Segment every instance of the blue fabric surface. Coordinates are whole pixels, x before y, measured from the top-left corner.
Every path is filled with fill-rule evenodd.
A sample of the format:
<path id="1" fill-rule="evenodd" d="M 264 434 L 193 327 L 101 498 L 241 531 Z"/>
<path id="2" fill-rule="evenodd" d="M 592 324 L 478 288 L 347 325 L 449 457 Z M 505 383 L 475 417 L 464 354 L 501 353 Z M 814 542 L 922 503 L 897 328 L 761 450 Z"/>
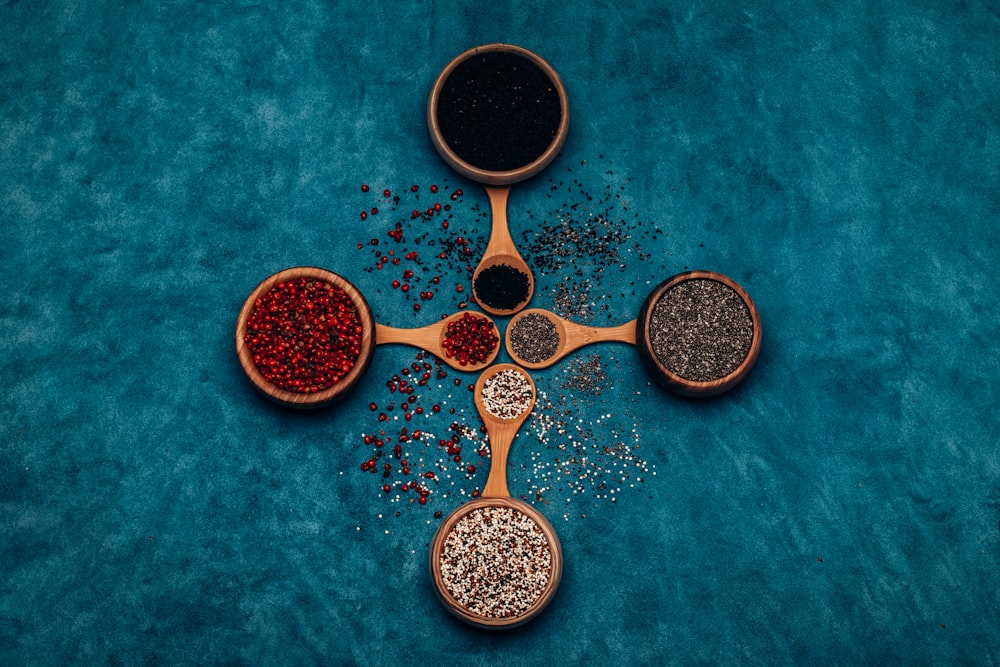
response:
<path id="1" fill-rule="evenodd" d="M 853 664 L 1000 664 L 1000 469 L 998 301 L 1000 294 L 1000 6 L 995 2 L 579 2 L 282 3 L 218 2 L 5 2 L 0 12 L 0 664 L 122 664 Z M 318 265 L 346 276 L 366 295 L 379 323 L 410 327 L 433 323 L 469 295 L 464 257 L 435 261 L 435 251 L 461 234 L 481 253 L 489 219 L 485 192 L 449 170 L 434 151 L 426 130 L 425 101 L 436 74 L 463 49 L 499 40 L 533 49 L 561 73 L 573 116 L 563 153 L 541 175 L 513 187 L 509 211 L 513 236 L 539 270 L 533 303 L 600 327 L 629 321 L 655 283 L 686 268 L 717 270 L 742 283 L 760 307 L 765 338 L 757 366 L 739 388 L 707 401 L 678 399 L 653 385 L 628 345 L 597 344 L 534 376 L 543 400 L 512 446 L 509 487 L 544 511 L 562 540 L 566 572 L 553 604 L 529 625 L 500 635 L 480 632 L 450 617 L 435 597 L 425 561 L 435 526 L 486 480 L 481 435 L 468 436 L 460 466 L 437 449 L 453 421 L 478 429 L 465 374 L 449 372 L 418 392 L 426 413 L 409 424 L 436 434 L 406 454 L 438 477 L 427 505 L 359 468 L 374 451 L 363 435 L 404 426 L 386 382 L 417 359 L 414 348 L 381 345 L 361 387 L 331 409 L 305 414 L 273 406 L 252 390 L 232 350 L 235 319 L 244 298 L 269 273 L 294 265 Z M 406 264 L 376 269 L 376 249 L 420 252 L 417 292 L 443 276 L 430 302 L 389 286 Z M 450 205 L 450 229 L 409 215 L 437 201 Z M 596 232 L 558 254 L 557 226 Z M 407 232 L 399 245 L 385 235 L 398 220 Z"/>

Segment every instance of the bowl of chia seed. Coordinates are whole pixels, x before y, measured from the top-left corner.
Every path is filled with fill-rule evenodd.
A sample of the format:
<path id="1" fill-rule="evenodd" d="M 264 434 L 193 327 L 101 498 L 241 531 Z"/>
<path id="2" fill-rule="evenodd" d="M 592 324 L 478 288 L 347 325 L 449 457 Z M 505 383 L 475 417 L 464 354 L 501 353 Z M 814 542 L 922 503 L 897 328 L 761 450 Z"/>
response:
<path id="1" fill-rule="evenodd" d="M 761 324 L 757 307 L 744 288 L 726 276 L 711 271 L 690 271 L 673 276 L 656 287 L 642 304 L 636 326 L 636 341 L 640 359 L 659 384 L 680 395 L 699 397 L 717 395 L 732 388 L 742 381 L 756 362 L 761 344 Z"/>

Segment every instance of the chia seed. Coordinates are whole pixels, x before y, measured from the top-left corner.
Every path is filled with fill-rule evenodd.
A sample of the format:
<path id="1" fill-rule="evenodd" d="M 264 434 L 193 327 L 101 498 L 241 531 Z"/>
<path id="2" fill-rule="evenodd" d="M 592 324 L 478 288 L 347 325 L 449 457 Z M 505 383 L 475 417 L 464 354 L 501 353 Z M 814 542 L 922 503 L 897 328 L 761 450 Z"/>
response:
<path id="1" fill-rule="evenodd" d="M 555 139 L 562 119 L 562 110 L 558 91 L 549 76 L 533 62 L 520 54 L 500 51 L 479 53 L 461 62 L 449 74 L 440 91 L 436 110 L 438 125 L 445 142 L 460 159 L 473 166 L 488 171 L 510 171 L 530 164 L 542 156 Z"/>
<path id="2" fill-rule="evenodd" d="M 659 361 L 678 376 L 696 382 L 714 381 L 725 377 L 737 369 L 749 353 L 754 333 L 753 323 L 749 309 L 737 292 L 719 281 L 708 279 L 690 279 L 676 285 L 663 294 L 651 310 L 649 329 L 650 347 Z"/>
<path id="3" fill-rule="evenodd" d="M 481 507 L 471 511 L 459 519 L 445 538 L 439 562 L 444 585 L 448 593 L 460 604 L 473 613 L 492 618 L 506 618 L 520 616 L 539 599 L 549 581 L 552 567 L 552 553 L 544 534 L 536 522 L 529 516 L 512 508 L 500 507 Z"/>
<path id="4" fill-rule="evenodd" d="M 513 352 L 524 361 L 531 363 L 541 363 L 553 357 L 559 349 L 561 339 L 557 328 L 550 318 L 538 313 L 529 313 L 523 317 L 519 318 L 510 329 L 510 342 Z"/>
<path id="5" fill-rule="evenodd" d="M 481 393 L 484 407 L 490 414 L 499 419 L 507 420 L 517 418 L 530 408 L 533 397 L 533 391 L 531 383 L 528 377 L 520 371 L 515 369 L 508 369 L 499 372 L 489 378 L 484 382 Z"/>
<path id="6" fill-rule="evenodd" d="M 507 264 L 498 264 L 487 268 L 480 272 L 474 282 L 473 288 L 478 301 L 490 308 L 498 310 L 510 310 L 527 300 L 529 293 L 529 282 L 527 274 Z"/>

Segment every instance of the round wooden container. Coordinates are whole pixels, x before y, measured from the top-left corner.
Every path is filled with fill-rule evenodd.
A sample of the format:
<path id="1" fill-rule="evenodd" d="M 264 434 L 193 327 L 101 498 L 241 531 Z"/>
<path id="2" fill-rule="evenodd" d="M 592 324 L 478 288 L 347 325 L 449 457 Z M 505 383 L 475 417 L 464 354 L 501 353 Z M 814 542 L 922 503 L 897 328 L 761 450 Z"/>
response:
<path id="1" fill-rule="evenodd" d="M 299 409 L 310 409 L 325 406 L 341 398 L 356 385 L 368 367 L 375 349 L 375 323 L 370 307 L 360 292 L 346 279 L 328 270 L 312 267 L 294 267 L 275 273 L 264 280 L 253 290 L 244 303 L 238 317 L 235 335 L 236 352 L 244 371 L 255 387 L 270 399 L 284 406 Z M 315 393 L 303 393 L 286 390 L 267 381 L 254 364 L 249 350 L 244 340 L 247 329 L 247 322 L 257 300 L 271 290 L 274 284 L 303 277 L 321 280 L 344 291 L 357 309 L 362 326 L 362 344 L 360 353 L 350 372 L 331 388 Z"/>
<path id="2" fill-rule="evenodd" d="M 555 70 L 541 57 L 528 49 L 510 44 L 493 43 L 472 48 L 453 58 L 440 73 L 432 87 L 427 106 L 427 121 L 433 144 L 446 163 L 467 178 L 486 185 L 507 185 L 527 179 L 545 168 L 555 158 L 565 141 L 569 126 L 569 111 L 568 98 L 564 85 Z M 438 119 L 438 102 L 445 83 L 457 66 L 474 56 L 490 52 L 512 53 L 523 57 L 542 70 L 552 83 L 560 99 L 561 119 L 554 140 L 540 156 L 528 164 L 506 171 L 489 171 L 468 163 L 457 155 L 444 139 Z"/>
<path id="3" fill-rule="evenodd" d="M 434 588 L 444 607 L 456 617 L 476 627 L 493 630 L 507 629 L 519 626 L 533 619 L 546 608 L 558 589 L 562 573 L 562 555 L 560 543 L 550 523 L 534 507 L 520 500 L 508 497 L 483 497 L 465 503 L 451 513 L 439 527 L 432 541 L 429 558 Z M 506 507 L 525 514 L 533 520 L 546 539 L 552 557 L 549 578 L 543 591 L 536 601 L 522 613 L 514 617 L 500 618 L 487 617 L 473 612 L 449 594 L 441 573 L 440 562 L 445 540 L 457 523 L 470 512 L 483 507 Z"/>
<path id="4" fill-rule="evenodd" d="M 761 323 L 757 307 L 744 288 L 731 279 L 721 274 L 709 271 L 688 271 L 671 277 L 656 287 L 645 300 L 636 321 L 636 344 L 640 358 L 657 383 L 677 394 L 692 397 L 708 397 L 727 391 L 741 382 L 756 362 L 761 346 Z M 736 368 L 723 377 L 707 381 L 696 381 L 681 376 L 662 362 L 654 352 L 651 345 L 650 320 L 653 309 L 663 296 L 673 287 L 690 280 L 713 280 L 731 288 L 741 299 L 749 311 L 753 330 L 750 347 L 743 360 Z"/>

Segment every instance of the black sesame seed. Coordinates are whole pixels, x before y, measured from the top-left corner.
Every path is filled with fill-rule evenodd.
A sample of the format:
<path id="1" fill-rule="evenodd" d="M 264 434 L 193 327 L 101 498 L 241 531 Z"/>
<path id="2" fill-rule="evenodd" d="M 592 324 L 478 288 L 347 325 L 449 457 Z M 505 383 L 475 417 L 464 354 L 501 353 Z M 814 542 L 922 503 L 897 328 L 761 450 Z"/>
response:
<path id="1" fill-rule="evenodd" d="M 499 264 L 487 268 L 480 272 L 474 282 L 474 291 L 479 302 L 498 310 L 507 310 L 512 309 L 526 301 L 529 295 L 529 282 L 527 274 L 507 264 Z"/>
<path id="2" fill-rule="evenodd" d="M 528 58 L 513 52 L 486 52 L 469 57 L 454 68 L 440 90 L 437 106 L 437 119 L 442 138 L 461 160 L 475 167 L 489 171 L 508 171 L 528 165 L 542 156 L 555 139 L 562 117 L 561 101 L 555 86 L 547 74 Z"/>

